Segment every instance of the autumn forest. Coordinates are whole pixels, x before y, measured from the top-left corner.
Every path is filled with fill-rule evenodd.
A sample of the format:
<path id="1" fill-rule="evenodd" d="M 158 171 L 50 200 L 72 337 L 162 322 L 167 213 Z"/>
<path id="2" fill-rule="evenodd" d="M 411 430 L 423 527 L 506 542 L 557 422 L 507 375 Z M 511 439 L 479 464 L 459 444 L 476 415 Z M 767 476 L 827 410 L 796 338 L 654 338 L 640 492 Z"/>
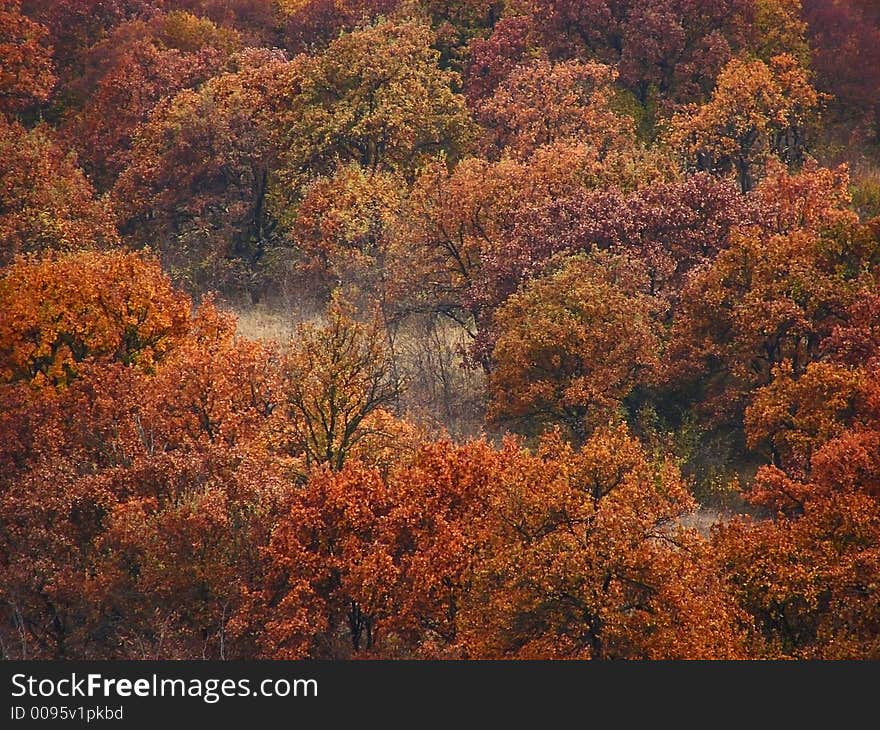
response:
<path id="1" fill-rule="evenodd" d="M 0 0 L 0 659 L 879 659 L 880 640 L 880 6 L 874 0 Z"/>

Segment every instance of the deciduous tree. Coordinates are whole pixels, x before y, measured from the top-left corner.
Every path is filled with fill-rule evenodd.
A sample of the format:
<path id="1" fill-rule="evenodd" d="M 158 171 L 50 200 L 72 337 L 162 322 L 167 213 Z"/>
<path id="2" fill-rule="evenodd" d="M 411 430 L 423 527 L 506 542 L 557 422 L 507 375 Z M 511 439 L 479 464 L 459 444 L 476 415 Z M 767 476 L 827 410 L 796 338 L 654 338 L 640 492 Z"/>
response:
<path id="1" fill-rule="evenodd" d="M 746 61 L 735 59 L 729 62 L 719 74 L 711 99 L 701 106 L 693 106 L 673 118 L 668 141 L 681 152 L 690 167 L 720 175 L 733 175 L 744 192 L 751 190 L 761 175 L 761 168 L 772 155 L 789 165 L 803 161 L 807 128 L 818 108 L 820 97 L 810 84 L 806 73 L 790 55 L 773 57 L 768 64 L 760 60 Z"/>
<path id="2" fill-rule="evenodd" d="M 811 362 L 799 378 L 794 378 L 790 362 L 784 362 L 774 369 L 771 383 L 757 390 L 745 412 L 744 424 L 750 448 L 768 447 L 773 463 L 794 473 L 805 473 L 814 452 L 826 442 L 843 431 L 848 421 L 859 393 L 860 374 L 847 367 L 832 363 Z"/>
<path id="3" fill-rule="evenodd" d="M 221 71 L 232 53 L 239 48 L 239 39 L 233 31 L 217 28 L 212 22 L 184 13 L 157 15 L 149 20 L 134 20 L 117 26 L 110 36 L 92 48 L 86 60 L 86 70 L 76 95 L 83 99 L 82 107 L 68 115 L 65 126 L 66 136 L 76 148 L 91 179 L 102 190 L 108 189 L 127 164 L 130 146 L 137 129 L 147 118 L 159 101 L 183 89 L 195 87 Z"/>
<path id="4" fill-rule="evenodd" d="M 521 454 L 512 459 L 508 444 L 500 476 L 491 482 L 489 502 L 471 586 L 459 619 L 460 641 L 469 656 L 476 658 L 584 659 L 705 657 L 732 658 L 743 655 L 738 613 L 706 558 L 706 549 L 697 536 L 675 527 L 675 520 L 692 508 L 692 501 L 672 464 L 648 459 L 638 442 L 622 427 L 596 431 L 577 451 L 555 434 L 543 439 L 535 455 Z"/>
<path id="5" fill-rule="evenodd" d="M 31 106 L 48 100 L 56 82 L 52 58 L 52 49 L 48 42 L 48 28 L 23 15 L 20 0 L 3 0 L 0 4 L 0 112 L 8 113 L 21 111 Z"/>
<path id="6" fill-rule="evenodd" d="M 693 272 L 682 293 L 681 304 L 671 330 L 671 341 L 667 354 L 668 375 L 681 383 L 701 381 L 705 389 L 698 396 L 703 408 L 711 409 L 717 418 L 737 420 L 753 389 L 770 384 L 773 368 L 787 360 L 798 378 L 809 364 L 818 357 L 822 340 L 841 322 L 861 285 L 865 264 L 858 237 L 842 236 L 838 252 L 830 241 L 806 230 L 765 238 L 752 229 L 735 237 L 713 262 Z"/>
<path id="7" fill-rule="evenodd" d="M 406 192 L 405 182 L 395 175 L 379 172 L 368 173 L 354 163 L 339 169 L 333 177 L 317 179 L 305 190 L 289 235 L 303 256 L 305 269 L 325 295 L 339 286 L 349 300 L 384 304 L 387 310 L 391 305 L 387 301 L 389 289 L 398 289 L 395 283 L 387 281 L 391 273 L 388 257 L 392 230 L 398 219 Z"/>
<path id="8" fill-rule="evenodd" d="M 432 31 L 413 22 L 397 23 L 386 21 L 339 37 L 323 52 L 312 57 L 300 56 L 280 80 L 279 98 L 282 156 L 282 180 L 296 192 L 301 185 L 318 175 L 332 174 L 338 164 L 356 163 L 369 172 L 381 171 L 413 176 L 419 166 L 441 151 L 456 158 L 467 148 L 473 132 L 463 97 L 453 89 L 458 85 L 458 75 L 438 68 L 438 52 L 432 49 Z"/>
<path id="9" fill-rule="evenodd" d="M 661 178 L 663 165 L 655 159 L 626 151 L 600 159 L 594 147 L 566 141 L 538 148 L 528 161 L 504 158 L 492 164 L 480 158 L 466 158 L 451 170 L 441 161 L 427 167 L 415 182 L 392 234 L 391 254 L 398 284 L 393 294 L 401 311 L 436 312 L 457 321 L 476 342 L 475 359 L 486 364 L 490 348 L 481 334 L 491 327 L 493 310 L 520 285 L 526 274 L 535 272 L 549 255 L 565 248 L 556 244 L 567 224 L 551 217 L 532 226 L 531 212 L 549 210 L 556 199 L 569 200 L 582 188 L 606 185 L 637 186 L 643 177 L 630 175 L 633 164 L 643 164 L 644 179 Z M 530 219 L 518 229 L 519 221 Z"/>
<path id="10" fill-rule="evenodd" d="M 0 386 L 4 406 L 23 407 L 31 430 L 25 441 L 2 433 L 4 471 L 0 502 L 5 529 L 0 540 L 3 612 L 17 615 L 21 652 L 30 656 L 156 657 L 253 656 L 257 654 L 260 614 L 249 615 L 250 595 L 263 587 L 261 552 L 285 495 L 284 464 L 268 449 L 280 414 L 278 357 L 257 343 L 234 340 L 235 321 L 206 302 L 187 324 L 179 340 L 150 371 L 105 359 L 80 362 L 77 377 L 58 390 L 33 390 L 16 383 Z M 121 277 L 101 284 L 103 290 L 126 289 Z M 7 412 L 2 420 L 3 429 L 16 425 Z M 15 398 L 28 390 L 30 399 Z M 3 629 L 4 646 L 11 636 Z"/>
<path id="11" fill-rule="evenodd" d="M 114 361 L 149 369 L 154 366 L 186 331 L 189 318 L 189 304 L 185 297 L 174 291 L 157 263 L 130 253 L 102 253 L 80 252 L 38 260 L 21 258 L 4 269 L 0 278 L 0 382 L 25 381 L 38 385 L 62 385 L 75 378 L 81 362 Z"/>
<path id="12" fill-rule="evenodd" d="M 533 28 L 528 46 L 546 49 L 551 58 L 592 59 L 618 68 L 623 82 L 643 104 L 655 101 L 655 96 L 677 103 L 701 100 L 709 91 L 720 69 L 740 49 L 748 43 L 752 12 L 751 0 L 715 0 L 708 2 L 693 0 L 665 0 L 647 3 L 636 0 L 538 0 L 524 8 L 523 14 L 529 18 Z M 499 23 L 497 31 L 509 38 L 512 26 Z M 508 46 L 515 54 L 519 53 L 519 43 Z"/>
<path id="13" fill-rule="evenodd" d="M 400 0 L 283 0 L 279 3 L 282 20 L 282 37 L 285 48 L 292 53 L 312 52 L 324 49 L 331 42 L 344 33 L 350 32 L 359 26 L 368 25 L 375 21 L 381 16 L 389 17 L 400 4 Z"/>
<path id="14" fill-rule="evenodd" d="M 880 573 L 877 547 L 880 537 L 876 499 L 860 493 L 846 493 L 807 502 L 802 515 L 755 522 L 735 521 L 717 528 L 712 544 L 721 556 L 725 574 L 740 605 L 754 617 L 760 643 L 765 645 L 764 656 L 818 659 L 868 659 L 878 657 L 878 577 Z"/>
<path id="15" fill-rule="evenodd" d="M 880 109 L 877 104 L 880 79 L 880 16 L 874 3 L 869 0 L 839 0 L 830 4 L 819 0 L 803 0 L 803 16 L 807 23 L 818 87 L 832 95 L 830 104 L 838 117 L 856 125 L 856 138 L 876 138 L 880 129 Z"/>
<path id="16" fill-rule="evenodd" d="M 325 464 L 334 469 L 340 469 L 356 444 L 371 435 L 369 416 L 377 410 L 394 405 L 400 386 L 388 349 L 380 317 L 364 325 L 349 318 L 341 304 L 335 303 L 329 308 L 327 325 L 305 324 L 300 327 L 291 344 L 291 350 L 284 364 L 286 400 L 290 424 L 286 447 L 293 455 L 304 454 L 307 468 L 314 464 Z"/>
<path id="17" fill-rule="evenodd" d="M 93 188 L 77 164 L 75 156 L 65 151 L 50 128 L 43 125 L 27 132 L 19 123 L 0 120 L 0 174 L 3 180 L 0 203 L 0 266 L 8 264 L 15 255 L 91 248 L 106 248 L 118 242 L 112 211 L 106 200 L 96 198 Z"/>
<path id="18" fill-rule="evenodd" d="M 256 302 L 267 285 L 266 258 L 272 248 L 281 245 L 276 219 L 270 208 L 270 190 L 276 155 L 267 101 L 274 78 L 286 65 L 283 58 L 268 56 L 234 74 L 223 74 L 207 82 L 197 91 L 185 90 L 159 104 L 134 138 L 129 164 L 114 186 L 113 196 L 120 214 L 122 233 L 135 245 L 155 245 L 174 277 L 196 290 L 217 287 L 233 293 L 245 292 Z"/>
<path id="19" fill-rule="evenodd" d="M 489 381 L 489 418 L 496 422 L 512 423 L 516 429 L 529 433 L 560 425 L 580 444 L 594 428 L 618 417 L 624 401 L 635 388 L 647 381 L 658 364 L 659 344 L 654 300 L 646 293 L 644 276 L 637 266 L 626 259 L 605 257 L 595 253 L 572 258 L 555 271 L 533 281 L 506 301 L 496 313 L 497 339 L 492 353 L 493 367 Z"/>
<path id="20" fill-rule="evenodd" d="M 564 140 L 575 140 L 593 147 L 603 156 L 611 149 L 632 145 L 634 132 L 631 118 L 614 113 L 609 105 L 616 73 L 609 67 L 594 63 L 564 62 L 552 64 L 541 59 L 528 65 L 515 68 L 488 99 L 476 106 L 475 117 L 485 129 L 483 149 L 490 159 L 506 154 L 521 158 L 530 156 L 538 147 Z"/>

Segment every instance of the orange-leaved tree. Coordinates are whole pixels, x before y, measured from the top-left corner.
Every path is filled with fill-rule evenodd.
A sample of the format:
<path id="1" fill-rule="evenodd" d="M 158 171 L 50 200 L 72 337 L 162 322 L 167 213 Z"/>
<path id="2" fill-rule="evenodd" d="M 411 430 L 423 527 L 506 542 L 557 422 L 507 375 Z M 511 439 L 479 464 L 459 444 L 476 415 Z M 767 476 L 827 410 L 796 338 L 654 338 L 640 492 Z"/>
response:
<path id="1" fill-rule="evenodd" d="M 523 433 L 535 433 L 554 426 L 563 427 L 568 435 L 581 443 L 594 428 L 620 417 L 625 399 L 639 386 L 648 383 L 657 367 L 660 347 L 656 301 L 646 293 L 648 283 L 640 266 L 624 257 L 595 252 L 564 259 L 558 269 L 526 284 L 522 290 L 508 298 L 496 313 L 497 338 L 492 354 L 493 367 L 489 382 L 490 397 L 489 418 L 496 422 L 509 423 Z"/>
<path id="2" fill-rule="evenodd" d="M 730 246 L 704 267 L 694 271 L 686 282 L 671 330 L 666 368 L 672 387 L 696 383 L 702 412 L 715 411 L 711 420 L 738 422 L 753 390 L 771 383 L 774 368 L 788 360 L 796 377 L 820 355 L 820 344 L 843 319 L 849 306 L 870 283 L 870 271 L 877 257 L 877 242 L 869 228 L 848 226 L 821 234 L 802 228 L 786 234 L 762 234 L 759 229 L 747 228 L 732 238 Z"/>
<path id="3" fill-rule="evenodd" d="M 407 188 L 399 176 L 384 172 L 366 170 L 352 163 L 338 169 L 332 176 L 319 178 L 306 187 L 291 228 L 290 236 L 303 257 L 302 265 L 314 281 L 315 288 L 325 296 L 339 286 L 349 299 L 385 303 L 389 290 L 398 289 L 397 283 L 388 280 L 393 275 L 389 269 L 388 257 L 391 240 L 390 232 L 397 220 Z"/>
<path id="4" fill-rule="evenodd" d="M 758 60 L 748 61 L 736 59 L 729 62 L 720 73 L 711 99 L 702 106 L 693 106 L 673 117 L 669 133 L 669 143 L 681 151 L 688 167 L 721 175 L 733 175 L 744 192 L 751 190 L 761 176 L 762 167 L 773 155 L 789 165 L 802 162 L 807 143 L 807 131 L 819 107 L 821 97 L 810 84 L 807 74 L 794 58 L 788 55 L 773 57 L 768 64 Z"/>
<path id="5" fill-rule="evenodd" d="M 78 252 L 41 259 L 21 258 L 4 268 L 0 280 L 0 382 L 23 380 L 36 384 L 62 385 L 76 377 L 80 362 L 116 361 L 150 370 L 186 332 L 190 315 L 190 304 L 187 298 L 173 289 L 156 261 L 131 253 Z"/>
<path id="6" fill-rule="evenodd" d="M 17 123 L 0 119 L 0 176 L 4 180 L 0 195 L 0 266 L 8 264 L 15 254 L 86 248 L 104 248 L 117 243 L 118 237 L 109 205 L 103 199 L 96 199 L 94 189 L 78 166 L 74 155 L 65 151 L 50 128 L 42 125 L 29 131 Z"/>
<path id="7" fill-rule="evenodd" d="M 880 541 L 880 513 L 877 499 L 860 491 L 849 491 L 805 500 L 798 516 L 777 515 L 776 519 L 757 521 L 739 519 L 716 528 L 712 546 L 719 557 L 723 572 L 739 605 L 754 618 L 754 646 L 763 648 L 755 651 L 754 656 L 818 659 L 876 659 L 880 654 L 878 615 L 880 607 L 880 561 L 877 554 Z"/>
<path id="8" fill-rule="evenodd" d="M 33 389 L 25 381 L 0 384 L 3 479 L 0 502 L 4 530 L 0 540 L 2 581 L 3 643 L 19 656 L 167 657 L 254 656 L 259 627 L 249 616 L 249 594 L 261 586 L 261 551 L 290 483 L 270 446 L 283 414 L 277 354 L 257 343 L 235 340 L 235 321 L 205 301 L 195 316 L 184 320 L 181 333 L 147 369 L 108 357 L 90 357 L 76 364 L 76 375 L 58 389 Z M 101 286 L 125 290 L 126 280 L 121 276 Z M 104 312 L 83 310 L 100 325 Z M 21 424 L 27 424 L 28 433 L 16 436 Z M 148 290 L 152 283 L 148 276 L 139 282 Z"/>
<path id="9" fill-rule="evenodd" d="M 148 19 L 136 19 L 118 25 L 104 38 L 90 49 L 84 61 L 84 73 L 70 95 L 75 100 L 79 97 L 82 103 L 67 115 L 63 128 L 66 136 L 77 151 L 90 178 L 102 191 L 110 188 L 116 177 L 127 165 L 130 146 L 139 126 L 144 123 L 159 101 L 183 89 L 195 87 L 223 70 L 232 53 L 240 46 L 239 34 L 231 30 L 219 28 L 210 21 L 184 12 L 156 13 Z"/>
<path id="10" fill-rule="evenodd" d="M 278 239 L 277 221 L 270 208 L 269 200 L 276 149 L 271 140 L 271 116 L 266 103 L 275 78 L 285 66 L 285 60 L 275 54 L 241 58 L 242 69 L 213 78 L 197 90 L 185 89 L 159 103 L 135 134 L 127 165 L 112 191 L 119 217 L 121 231 L 130 245 L 156 245 L 167 268 L 181 281 L 197 291 L 212 288 L 248 293 L 255 302 L 266 288 L 265 263 Z"/>
<path id="11" fill-rule="evenodd" d="M 599 429 L 577 451 L 556 433 L 546 436 L 532 455 L 509 443 L 500 473 L 489 481 L 486 514 L 480 525 L 470 587 L 459 615 L 459 640 L 467 656 L 478 658 L 586 659 L 637 658 L 742 658 L 742 614 L 730 599 L 701 538 L 675 523 L 695 506 L 674 464 L 649 457 L 624 427 Z"/>

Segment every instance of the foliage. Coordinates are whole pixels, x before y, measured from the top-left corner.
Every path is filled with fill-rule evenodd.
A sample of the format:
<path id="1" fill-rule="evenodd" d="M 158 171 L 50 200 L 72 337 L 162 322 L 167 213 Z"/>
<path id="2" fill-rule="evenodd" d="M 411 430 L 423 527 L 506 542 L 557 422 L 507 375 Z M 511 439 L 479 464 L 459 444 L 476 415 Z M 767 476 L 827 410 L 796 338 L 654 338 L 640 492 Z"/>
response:
<path id="1" fill-rule="evenodd" d="M 285 380 L 287 392 L 286 405 L 289 412 L 290 432 L 285 447 L 294 455 L 304 454 L 307 469 L 313 464 L 326 464 L 335 469 L 340 469 L 354 447 L 367 436 L 386 436 L 393 439 L 393 434 L 383 434 L 368 417 L 379 409 L 393 405 L 400 386 L 385 344 L 378 317 L 366 325 L 353 321 L 345 312 L 341 304 L 335 303 L 328 312 L 329 322 L 324 326 L 303 324 L 295 335 L 290 352 L 284 363 Z"/>
<path id="2" fill-rule="evenodd" d="M 628 261 L 586 255 L 570 259 L 562 269 L 538 279 L 507 299 L 496 315 L 498 335 L 492 354 L 495 366 L 489 378 L 490 419 L 525 424 L 527 430 L 559 425 L 579 444 L 595 427 L 612 420 L 633 389 L 647 381 L 658 365 L 659 345 L 653 300 L 645 291 L 645 282 L 637 266 Z"/>
<path id="3" fill-rule="evenodd" d="M 475 110 L 476 119 L 487 131 L 483 144 L 485 155 L 491 159 L 503 154 L 519 157 L 528 157 L 539 147 L 567 139 L 576 140 L 596 148 L 603 155 L 611 148 L 622 146 L 633 135 L 628 120 L 615 114 L 610 108 L 611 86 L 615 79 L 615 73 L 611 68 L 592 63 L 565 62 L 554 65 L 541 60 L 513 70 L 488 99 L 479 104 Z"/>
<path id="4" fill-rule="evenodd" d="M 766 237 L 743 231 L 709 265 L 696 270 L 685 285 L 681 304 L 671 329 L 667 363 L 667 377 L 683 381 L 704 378 L 703 407 L 713 410 L 717 419 L 736 418 L 751 390 L 771 383 L 773 368 L 787 361 L 793 373 L 798 377 L 819 354 L 821 341 L 831 333 L 857 295 L 863 267 L 857 241 L 847 237 L 841 242 L 845 250 L 836 253 L 831 242 L 806 230 Z"/>
<path id="5" fill-rule="evenodd" d="M 431 156 L 443 150 L 452 156 L 462 153 L 470 141 L 471 125 L 462 97 L 456 93 L 457 75 L 437 68 L 437 52 L 431 48 L 433 37 L 429 29 L 412 22 L 400 23 L 385 21 L 339 37 L 317 56 L 300 56 L 279 80 L 282 165 L 281 176 L 284 183 L 296 189 L 315 175 L 332 173 L 338 163 L 356 163 L 366 170 L 398 173 L 409 176 Z"/>
<path id="6" fill-rule="evenodd" d="M 8 264 L 15 255 L 113 246 L 118 240 L 111 210 L 104 200 L 96 198 L 94 189 L 78 166 L 74 155 L 65 151 L 51 129 L 41 126 L 27 132 L 19 123 L 0 121 L 0 174 L 3 180 L 0 203 L 0 265 Z"/>
<path id="7" fill-rule="evenodd" d="M 681 150 L 689 165 L 695 169 L 719 175 L 734 175 L 741 189 L 746 192 L 753 188 L 762 166 L 773 154 L 788 165 L 802 162 L 806 141 L 806 129 L 819 104 L 820 97 L 810 84 L 804 71 L 792 56 L 782 55 L 771 58 L 769 65 L 759 60 L 749 61 L 732 60 L 722 69 L 710 100 L 702 106 L 692 107 L 672 118 L 669 142 Z"/>
<path id="8" fill-rule="evenodd" d="M 880 291 L 880 208 L 877 179 L 880 12 L 870 0 L 0 0 L 0 659 L 880 659 Z"/>
<path id="9" fill-rule="evenodd" d="M 402 180 L 390 173 L 364 171 L 355 163 L 340 169 L 331 177 L 317 179 L 304 192 L 290 235 L 304 259 L 303 264 L 311 279 L 315 280 L 328 292 L 340 287 L 349 299 L 384 302 L 388 289 L 394 285 L 388 281 L 390 265 L 388 261 L 391 231 L 399 216 L 406 188 Z"/>
<path id="10" fill-rule="evenodd" d="M 275 165 L 276 150 L 271 141 L 272 130 L 266 105 L 275 76 L 285 67 L 284 59 L 270 56 L 233 74 L 222 74 L 205 83 L 198 91 L 184 90 L 160 103 L 136 135 L 127 168 L 118 179 L 113 191 L 123 234 L 134 245 L 156 245 L 167 267 L 193 290 L 204 289 L 207 281 L 230 291 L 245 291 L 256 301 L 266 284 L 261 274 L 269 248 L 279 245 L 275 219 L 269 208 L 270 179 Z"/>
<path id="11" fill-rule="evenodd" d="M 556 435 L 543 439 L 536 455 L 520 457 L 490 494 L 485 527 L 487 542 L 481 552 L 464 617 L 465 643 L 473 657 L 542 659 L 553 658 L 734 658 L 742 654 L 736 610 L 726 597 L 723 585 L 712 573 L 699 538 L 673 526 L 675 518 L 690 509 L 691 501 L 673 466 L 649 460 L 623 427 L 599 430 L 576 452 Z"/>
<path id="12" fill-rule="evenodd" d="M 129 150 L 139 127 L 163 98 L 183 89 L 195 87 L 220 71 L 240 43 L 234 31 L 219 29 L 210 22 L 185 13 L 172 13 L 167 15 L 156 15 L 148 20 L 133 20 L 114 27 L 112 35 L 91 47 L 84 62 L 85 71 L 75 94 L 85 98 L 81 108 L 69 114 L 64 129 L 78 151 L 86 170 L 102 190 L 109 188 L 128 162 Z"/>
<path id="13" fill-rule="evenodd" d="M 190 309 L 184 297 L 174 290 L 156 262 L 142 259 L 134 254 L 81 252 L 39 260 L 19 259 L 1 271 L 0 288 L 3 316 L 0 321 L 1 363 L 0 382 L 12 382 L 21 380 L 38 385 L 63 385 L 77 376 L 80 362 L 115 361 L 148 369 L 170 349 L 186 327 Z"/>
<path id="14" fill-rule="evenodd" d="M 4 0 L 0 5 L 0 71 L 0 111 L 5 113 L 19 111 L 35 104 L 47 101 L 55 85 L 51 46 L 47 42 L 48 28 L 22 14 L 20 0 Z"/>

